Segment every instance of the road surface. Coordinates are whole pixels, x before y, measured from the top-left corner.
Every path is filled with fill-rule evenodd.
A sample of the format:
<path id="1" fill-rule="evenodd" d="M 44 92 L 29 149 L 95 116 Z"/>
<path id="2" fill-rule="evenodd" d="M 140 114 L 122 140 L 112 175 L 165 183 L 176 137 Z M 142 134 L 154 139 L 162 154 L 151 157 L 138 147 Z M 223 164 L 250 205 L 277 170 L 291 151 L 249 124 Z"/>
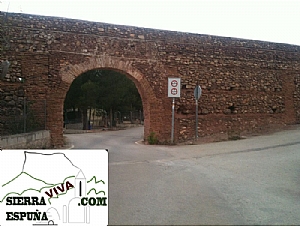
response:
<path id="1" fill-rule="evenodd" d="M 294 129 L 263 136 L 258 136 L 237 141 L 230 141 L 197 145 L 167 146 L 154 146 L 134 143 L 142 138 L 143 128 L 139 127 L 126 130 L 66 135 L 76 148 L 109 148 L 109 225 L 300 225 L 300 126 Z"/>

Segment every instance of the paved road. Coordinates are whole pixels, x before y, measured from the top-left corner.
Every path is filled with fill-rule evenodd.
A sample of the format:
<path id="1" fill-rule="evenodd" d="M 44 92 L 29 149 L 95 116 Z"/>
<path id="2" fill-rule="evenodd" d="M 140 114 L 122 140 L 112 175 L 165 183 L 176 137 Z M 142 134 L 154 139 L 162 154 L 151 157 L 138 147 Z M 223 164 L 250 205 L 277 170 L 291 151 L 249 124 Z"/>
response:
<path id="1" fill-rule="evenodd" d="M 142 138 L 143 128 L 137 128 L 121 131 L 67 135 L 76 148 L 109 148 L 109 225 L 300 225 L 300 126 L 296 129 L 265 136 L 259 136 L 237 141 L 231 141 L 198 145 L 170 146 L 152 146 L 140 145 L 133 143 Z"/>

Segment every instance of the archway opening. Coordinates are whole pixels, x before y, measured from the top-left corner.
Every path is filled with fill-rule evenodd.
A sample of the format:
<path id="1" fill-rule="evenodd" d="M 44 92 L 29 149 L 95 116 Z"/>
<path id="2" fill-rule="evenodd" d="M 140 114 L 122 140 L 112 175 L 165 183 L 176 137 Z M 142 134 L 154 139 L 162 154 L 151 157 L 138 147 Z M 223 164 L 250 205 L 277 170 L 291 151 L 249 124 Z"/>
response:
<path id="1" fill-rule="evenodd" d="M 143 105 L 141 97 L 137 87 L 133 79 L 125 73 L 110 69 L 94 69 L 85 72 L 78 76 L 71 84 L 64 100 L 64 125 L 65 129 L 82 129 L 84 130 L 110 128 L 121 128 L 136 125 L 143 125 L 144 123 Z"/>

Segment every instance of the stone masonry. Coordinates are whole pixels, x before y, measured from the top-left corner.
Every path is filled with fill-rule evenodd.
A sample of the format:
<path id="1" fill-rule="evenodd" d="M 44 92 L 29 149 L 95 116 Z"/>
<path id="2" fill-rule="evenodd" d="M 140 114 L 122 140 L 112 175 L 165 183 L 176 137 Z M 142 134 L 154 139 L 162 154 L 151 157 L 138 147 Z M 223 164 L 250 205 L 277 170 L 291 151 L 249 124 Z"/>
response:
<path id="1" fill-rule="evenodd" d="M 153 131 L 161 144 L 170 142 L 171 126 L 171 99 L 167 97 L 167 85 L 168 77 L 181 77 L 181 98 L 176 98 L 175 113 L 175 143 L 193 139 L 195 134 L 195 103 L 193 92 L 197 83 L 202 86 L 202 95 L 199 101 L 199 119 L 198 132 L 200 138 L 217 135 L 228 139 L 231 135 L 258 132 L 267 128 L 272 128 L 287 124 L 300 123 L 300 46 L 241 39 L 150 29 L 52 17 L 9 13 L 0 13 L 1 36 L 0 62 L 8 59 L 11 63 L 8 74 L 0 83 L 1 108 L 7 108 L 7 103 L 12 108 L 22 101 L 24 96 L 30 99 L 47 100 L 47 114 L 46 127 L 51 133 L 51 142 L 53 147 L 63 146 L 63 104 L 65 96 L 73 80 L 85 71 L 96 69 L 109 69 L 122 72 L 135 83 L 142 98 L 145 122 L 144 136 L 145 140 Z"/>

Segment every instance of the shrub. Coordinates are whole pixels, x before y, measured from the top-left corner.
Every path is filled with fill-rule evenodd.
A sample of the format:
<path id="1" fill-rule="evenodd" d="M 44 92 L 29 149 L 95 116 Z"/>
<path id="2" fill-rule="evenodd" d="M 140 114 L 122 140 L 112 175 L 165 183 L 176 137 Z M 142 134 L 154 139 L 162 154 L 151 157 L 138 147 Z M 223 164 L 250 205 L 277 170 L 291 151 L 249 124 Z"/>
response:
<path id="1" fill-rule="evenodd" d="M 154 132 L 151 132 L 149 136 L 147 138 L 148 143 L 151 145 L 158 144 L 158 140 Z"/>

